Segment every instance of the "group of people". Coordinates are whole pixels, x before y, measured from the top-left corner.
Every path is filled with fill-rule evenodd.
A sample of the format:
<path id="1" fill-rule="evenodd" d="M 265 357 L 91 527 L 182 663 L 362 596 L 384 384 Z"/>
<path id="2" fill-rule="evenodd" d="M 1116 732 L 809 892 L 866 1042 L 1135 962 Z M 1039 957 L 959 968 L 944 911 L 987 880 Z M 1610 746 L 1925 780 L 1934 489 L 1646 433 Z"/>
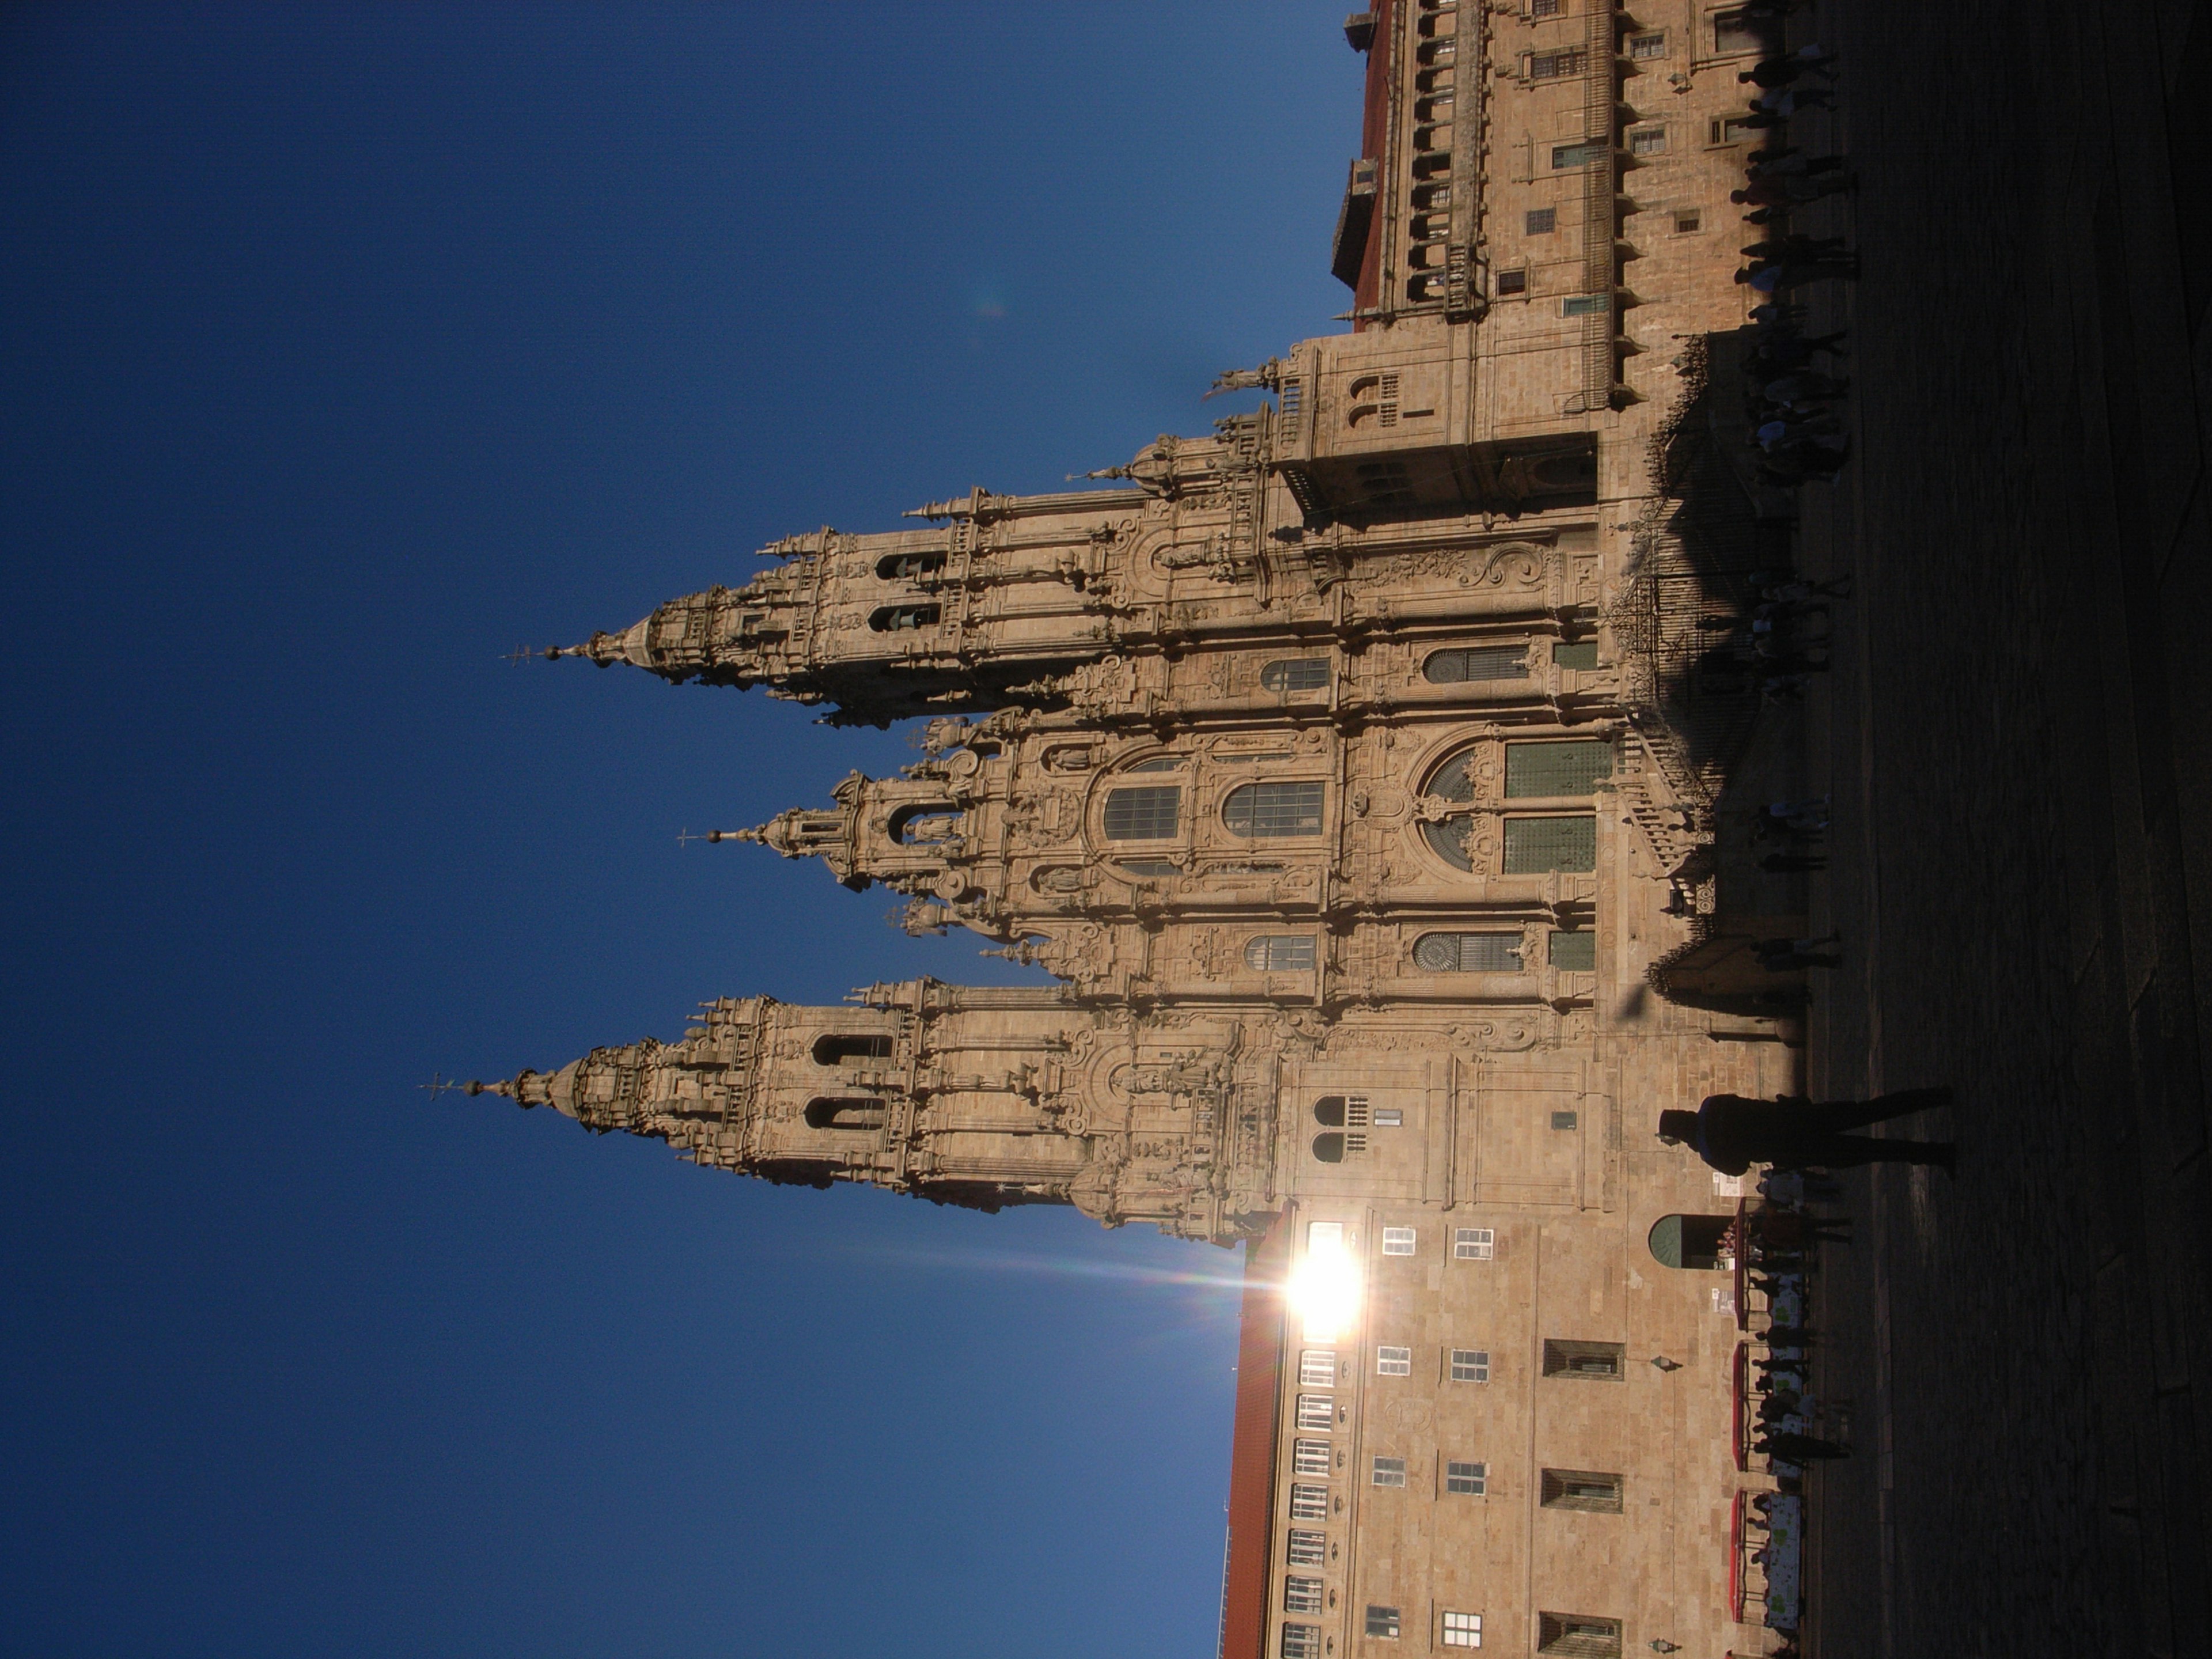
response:
<path id="1" fill-rule="evenodd" d="M 1749 581 L 1756 599 L 1748 618 L 1738 616 L 1711 617 L 1699 621 L 1701 629 L 1729 632 L 1727 641 L 1705 653 L 1700 664 L 1707 684 L 1718 690 L 1720 679 L 1753 678 L 1764 702 L 1802 699 L 1809 675 L 1830 667 L 1826 626 L 1832 599 L 1848 593 L 1848 580 L 1814 584 L 1786 571 L 1753 571 Z M 1816 617 L 1824 623 L 1818 633 L 1808 631 L 1806 624 Z"/>

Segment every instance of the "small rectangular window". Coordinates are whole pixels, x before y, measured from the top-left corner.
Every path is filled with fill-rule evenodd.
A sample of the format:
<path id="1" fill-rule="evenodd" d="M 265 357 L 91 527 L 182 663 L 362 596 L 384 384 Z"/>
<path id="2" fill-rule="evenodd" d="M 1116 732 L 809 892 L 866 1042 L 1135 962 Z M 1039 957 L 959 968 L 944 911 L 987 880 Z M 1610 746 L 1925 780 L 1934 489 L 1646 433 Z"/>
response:
<path id="1" fill-rule="evenodd" d="M 1328 1513 L 1328 1495 L 1327 1486 L 1293 1485 L 1291 1490 L 1290 1513 L 1293 1520 L 1327 1520 Z"/>
<path id="2" fill-rule="evenodd" d="M 1170 839 L 1177 831 L 1180 790 L 1178 786 L 1150 786 L 1114 789 L 1108 793 L 1104 812 L 1104 833 L 1109 840 L 1122 841 Z"/>
<path id="3" fill-rule="evenodd" d="M 1299 1576 L 1287 1576 L 1285 1579 L 1283 1611 L 1292 1613 L 1318 1613 L 1323 1611 L 1323 1580 Z"/>
<path id="4" fill-rule="evenodd" d="M 1551 166 L 1555 170 L 1569 170 L 1588 166 L 1603 158 L 1608 147 L 1603 141 L 1583 141 L 1571 143 L 1555 145 L 1551 149 Z"/>
<path id="5" fill-rule="evenodd" d="M 1294 972 L 1312 970 L 1316 962 L 1316 941 L 1310 934 L 1273 934 L 1258 936 L 1247 942 L 1244 953 L 1247 967 L 1261 972 Z"/>
<path id="6" fill-rule="evenodd" d="M 1665 35 L 1663 31 L 1642 33 L 1632 35 L 1629 41 L 1630 55 L 1632 61 L 1645 61 L 1663 57 L 1665 53 Z"/>
<path id="7" fill-rule="evenodd" d="M 1780 33 L 1770 19 L 1753 15 L 1747 8 L 1717 12 L 1712 19 L 1716 54 L 1729 55 L 1754 52 L 1768 54 L 1775 51 Z"/>
<path id="8" fill-rule="evenodd" d="M 1641 156 L 1663 153 L 1667 148 L 1667 136 L 1665 128 L 1660 125 L 1632 129 L 1628 136 L 1630 154 Z"/>
<path id="9" fill-rule="evenodd" d="M 1301 1624 L 1286 1624 L 1282 1627 L 1279 1652 L 1281 1659 L 1321 1659 L 1322 1652 L 1320 1627 Z"/>
<path id="10" fill-rule="evenodd" d="M 1486 1464 L 1476 1462 L 1447 1462 L 1445 1487 L 1448 1494 L 1484 1496 L 1486 1484 Z"/>
<path id="11" fill-rule="evenodd" d="M 1577 1128 L 1578 1115 L 1573 1110 L 1553 1111 L 1550 1115 L 1551 1127 L 1555 1131 L 1571 1131 Z"/>
<path id="12" fill-rule="evenodd" d="M 1595 869 L 1595 817 L 1508 817 L 1504 823 L 1503 873 L 1588 872 Z"/>
<path id="13" fill-rule="evenodd" d="M 1610 296 L 1596 295 L 1571 296 L 1562 301 L 1560 314 L 1564 317 L 1578 317 L 1603 314 L 1610 310 Z"/>
<path id="14" fill-rule="evenodd" d="M 1551 965 L 1559 971 L 1589 972 L 1595 970 L 1595 934 L 1591 929 L 1555 931 L 1550 936 L 1549 955 Z"/>
<path id="15" fill-rule="evenodd" d="M 1540 1613 L 1538 1652 L 1566 1659 L 1620 1659 L 1622 1650 L 1620 1621 L 1582 1614 Z"/>
<path id="16" fill-rule="evenodd" d="M 1582 75 L 1587 64 L 1586 53 L 1581 48 L 1568 48 L 1531 55 L 1528 60 L 1530 78 L 1539 80 L 1565 78 Z"/>
<path id="17" fill-rule="evenodd" d="M 1371 1474 L 1372 1485 L 1380 1487 L 1403 1487 L 1406 1484 L 1406 1465 L 1405 1459 L 1376 1455 L 1372 1458 Z"/>
<path id="18" fill-rule="evenodd" d="M 1492 1259 L 1494 1245 L 1494 1230 L 1486 1228 L 1459 1228 L 1455 1230 L 1454 1256 L 1459 1260 L 1486 1261 Z"/>
<path id="19" fill-rule="evenodd" d="M 1402 1346 L 1378 1346 L 1376 1350 L 1376 1370 L 1379 1376 L 1410 1376 L 1412 1349 Z"/>
<path id="20" fill-rule="evenodd" d="M 1401 1634 L 1401 1613 L 1397 1607 L 1369 1604 L 1365 1610 L 1365 1635 L 1370 1638 L 1395 1639 Z"/>
<path id="21" fill-rule="evenodd" d="M 1526 269 L 1516 268 L 1499 270 L 1496 274 L 1493 283 L 1493 295 L 1503 297 L 1524 294 L 1528 289 Z"/>
<path id="22" fill-rule="evenodd" d="M 1461 1350 L 1449 1350 L 1449 1379 L 1455 1382 L 1487 1382 L 1490 1376 L 1490 1353 L 1486 1351 Z"/>
<path id="23" fill-rule="evenodd" d="M 1715 145 L 1733 145 L 1744 142 L 1755 135 L 1759 130 L 1751 126 L 1744 117 L 1728 117 L 1713 119 L 1711 125 L 1711 143 Z"/>
<path id="24" fill-rule="evenodd" d="M 1529 15 L 1532 20 L 1556 17 L 1563 15 L 1565 0 L 1530 0 Z"/>
<path id="25" fill-rule="evenodd" d="M 1518 645 L 1449 649 L 1432 653 L 1424 663 L 1424 677 L 1430 682 L 1438 684 L 1528 678 L 1527 646 Z"/>
<path id="26" fill-rule="evenodd" d="M 1327 1552 L 1326 1534 L 1317 1531 L 1294 1528 L 1288 1530 L 1286 1558 L 1289 1565 L 1325 1565 Z"/>
<path id="27" fill-rule="evenodd" d="M 1297 1398 L 1296 1421 L 1298 1429 L 1328 1431 L 1334 1426 L 1334 1404 L 1331 1395 L 1300 1394 Z"/>
<path id="28" fill-rule="evenodd" d="M 1543 1348 L 1543 1376 L 1617 1381 L 1624 1378 L 1625 1345 L 1617 1343 L 1547 1339 Z"/>
<path id="29" fill-rule="evenodd" d="M 1415 1229 L 1409 1227 L 1386 1227 L 1382 1231 L 1382 1254 L 1387 1256 L 1413 1256 L 1415 1253 L 1417 1234 Z"/>
<path id="30" fill-rule="evenodd" d="M 1331 1449 L 1328 1442 L 1299 1439 L 1293 1443 L 1293 1473 L 1299 1474 L 1326 1476 L 1330 1471 Z"/>
<path id="31" fill-rule="evenodd" d="M 1403 1126 L 1403 1109 L 1393 1108 L 1376 1108 L 1374 1114 L 1374 1126 L 1377 1127 L 1398 1127 Z"/>
<path id="32" fill-rule="evenodd" d="M 1442 1645 L 1465 1648 L 1480 1648 L 1482 1644 L 1482 1619 L 1480 1613 L 1451 1611 L 1442 1613 Z"/>
<path id="33" fill-rule="evenodd" d="M 1619 1514 L 1624 1511 L 1623 1478 L 1620 1474 L 1577 1470 L 1545 1468 L 1540 1478 L 1540 1502 L 1544 1507 Z"/>
<path id="34" fill-rule="evenodd" d="M 1301 1352 L 1299 1374 L 1300 1386 L 1309 1388 L 1333 1388 L 1337 1376 L 1337 1355 L 1332 1349 L 1308 1348 Z"/>
<path id="35" fill-rule="evenodd" d="M 1699 231 L 1702 224 L 1701 213 L 1695 210 L 1681 210 L 1674 215 L 1674 230 L 1677 234 L 1694 234 Z"/>
<path id="36" fill-rule="evenodd" d="M 1552 660 L 1556 666 L 1579 672 L 1595 671 L 1598 666 L 1598 644 L 1595 640 L 1575 642 L 1555 642 L 1552 648 Z"/>
<path id="37" fill-rule="evenodd" d="M 1530 235 L 1548 234 L 1556 229 L 1556 209 L 1550 207 L 1527 210 L 1524 223 L 1524 234 Z"/>
<path id="38" fill-rule="evenodd" d="M 1343 1243 L 1343 1223 L 1318 1221 L 1308 1224 L 1308 1252 L 1340 1248 Z"/>
<path id="39" fill-rule="evenodd" d="M 1416 968 L 1436 972 L 1519 972 L 1522 967 L 1522 951 L 1524 935 L 1516 932 L 1499 933 L 1438 933 L 1420 934 L 1414 943 L 1413 959 Z"/>

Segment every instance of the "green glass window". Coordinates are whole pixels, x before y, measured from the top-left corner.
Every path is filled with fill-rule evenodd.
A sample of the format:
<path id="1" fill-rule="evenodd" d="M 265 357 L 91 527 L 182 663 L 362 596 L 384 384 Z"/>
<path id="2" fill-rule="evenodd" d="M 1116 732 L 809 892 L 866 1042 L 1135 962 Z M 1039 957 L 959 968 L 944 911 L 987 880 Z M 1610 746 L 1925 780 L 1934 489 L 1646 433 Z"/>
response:
<path id="1" fill-rule="evenodd" d="M 1513 817 L 1504 820 L 1503 873 L 1585 872 L 1595 870 L 1595 818 L 1592 816 L 1573 817 Z"/>
<path id="2" fill-rule="evenodd" d="M 1593 930 L 1555 931 L 1550 935 L 1549 955 L 1551 967 L 1562 971 L 1590 972 L 1595 969 L 1595 937 Z"/>
<path id="3" fill-rule="evenodd" d="M 1602 314 L 1610 309 L 1610 297 L 1603 295 L 1573 295 L 1562 301 L 1560 314 L 1564 317 L 1576 317 Z"/>
<path id="4" fill-rule="evenodd" d="M 1224 805 L 1224 819 L 1231 832 L 1247 837 L 1317 835 L 1321 833 L 1324 785 L 1318 781 L 1255 783 L 1231 791 Z"/>
<path id="5" fill-rule="evenodd" d="M 1116 841 L 1171 839 L 1177 831 L 1180 790 L 1176 786 L 1152 786 L 1114 789 L 1108 794 L 1104 816 L 1105 835 Z"/>
<path id="6" fill-rule="evenodd" d="M 1601 740 L 1508 744 L 1504 795 L 1509 799 L 1554 799 L 1591 795 L 1597 782 L 1611 775 L 1612 747 Z"/>
<path id="7" fill-rule="evenodd" d="M 1552 647 L 1552 661 L 1559 667 L 1585 672 L 1595 670 L 1598 666 L 1597 645 L 1595 640 L 1572 643 L 1557 642 Z"/>
<path id="8" fill-rule="evenodd" d="M 1609 145 L 1602 140 L 1574 143 L 1553 145 L 1551 154 L 1552 168 L 1561 170 L 1581 167 L 1601 159 L 1607 153 Z"/>

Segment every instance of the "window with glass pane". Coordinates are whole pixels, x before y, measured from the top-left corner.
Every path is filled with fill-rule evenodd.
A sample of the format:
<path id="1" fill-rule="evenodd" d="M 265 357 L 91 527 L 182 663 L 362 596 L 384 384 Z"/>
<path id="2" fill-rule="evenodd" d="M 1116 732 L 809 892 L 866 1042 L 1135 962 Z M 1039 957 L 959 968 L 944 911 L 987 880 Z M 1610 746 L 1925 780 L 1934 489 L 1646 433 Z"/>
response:
<path id="1" fill-rule="evenodd" d="M 1451 1381 L 1463 1382 L 1486 1382 L 1490 1378 L 1490 1356 L 1487 1351 L 1455 1350 L 1449 1351 L 1449 1376 Z"/>
<path id="2" fill-rule="evenodd" d="M 1297 1426 L 1302 1430 L 1328 1431 L 1334 1422 L 1334 1402 L 1331 1395 L 1300 1394 L 1297 1398 L 1296 1416 Z"/>
<path id="3" fill-rule="evenodd" d="M 1294 1442 L 1293 1456 L 1293 1472 L 1299 1474 L 1326 1475 L 1330 1468 L 1330 1447 L 1327 1442 L 1301 1439 Z"/>
<path id="4" fill-rule="evenodd" d="M 1283 1607 L 1285 1612 L 1297 1613 L 1318 1613 L 1323 1610 L 1323 1583 L 1321 1579 L 1298 1576 L 1285 1576 Z"/>
<path id="5" fill-rule="evenodd" d="M 1401 1635 L 1401 1613 L 1398 1607 L 1369 1604 L 1365 1610 L 1365 1634 L 1371 1638 L 1395 1639 Z"/>
<path id="6" fill-rule="evenodd" d="M 1595 141 L 1553 146 L 1551 152 L 1551 165 L 1555 169 L 1569 169 L 1584 167 L 1603 158 L 1608 147 L 1606 143 Z"/>
<path id="7" fill-rule="evenodd" d="M 1585 872 L 1595 870 L 1595 821 L 1594 817 L 1508 817 L 1504 825 L 1503 873 Z"/>
<path id="8" fill-rule="evenodd" d="M 1411 1348 L 1402 1346 L 1378 1346 L 1376 1352 L 1377 1374 L 1388 1376 L 1409 1376 L 1411 1371 Z"/>
<path id="9" fill-rule="evenodd" d="M 1555 642 L 1552 648 L 1552 659 L 1555 665 L 1579 672 L 1595 671 L 1598 666 L 1598 647 L 1595 640 L 1575 642 Z"/>
<path id="10" fill-rule="evenodd" d="M 1422 934 L 1416 941 L 1413 956 L 1416 967 L 1432 972 L 1519 972 L 1522 966 L 1521 950 L 1523 936 L 1517 932 L 1484 933 L 1438 933 Z"/>
<path id="11" fill-rule="evenodd" d="M 1579 1470 L 1545 1468 L 1540 1480 L 1540 1502 L 1544 1507 L 1610 1513 L 1624 1511 L 1623 1479 L 1619 1474 Z"/>
<path id="12" fill-rule="evenodd" d="M 1104 813 L 1105 836 L 1115 841 L 1172 839 L 1177 830 L 1180 791 L 1177 786 L 1149 786 L 1114 789 L 1108 795 Z"/>
<path id="13" fill-rule="evenodd" d="M 1280 1659 L 1321 1659 L 1322 1651 L 1320 1627 L 1298 1624 L 1285 1624 L 1282 1629 L 1280 1644 Z"/>
<path id="14" fill-rule="evenodd" d="M 1458 1495 L 1484 1495 L 1486 1484 L 1486 1465 L 1480 1462 L 1447 1462 L 1445 1486 L 1448 1493 Z"/>
<path id="15" fill-rule="evenodd" d="M 1289 1565 L 1323 1565 L 1326 1562 L 1326 1534 L 1316 1531 L 1293 1528 L 1288 1531 L 1286 1557 Z"/>
<path id="16" fill-rule="evenodd" d="M 1411 1227 L 1386 1227 L 1382 1231 L 1382 1254 L 1387 1256 L 1413 1256 L 1416 1249 L 1417 1230 Z"/>
<path id="17" fill-rule="evenodd" d="M 1547 207 L 1527 210 L 1524 221 L 1524 234 L 1532 235 L 1552 234 L 1556 228 L 1556 209 Z"/>
<path id="18" fill-rule="evenodd" d="M 1308 1388 L 1328 1388 L 1333 1386 L 1337 1372 L 1337 1357 L 1334 1350 L 1310 1348 L 1301 1352 L 1299 1376 L 1300 1385 Z"/>
<path id="19" fill-rule="evenodd" d="M 1561 314 L 1564 318 L 1607 314 L 1610 309 L 1610 297 L 1603 295 L 1586 295 L 1568 297 L 1561 301 Z"/>
<path id="20" fill-rule="evenodd" d="M 1316 944 L 1310 934 L 1261 936 L 1248 941 L 1245 951 L 1246 965 L 1260 972 L 1310 971 L 1316 963 Z"/>
<path id="21" fill-rule="evenodd" d="M 1455 1231 L 1455 1257 L 1462 1260 L 1492 1260 L 1494 1244 L 1494 1230 L 1486 1228 L 1459 1228 Z"/>
<path id="22" fill-rule="evenodd" d="M 1291 1493 L 1290 1512 L 1291 1518 L 1302 1520 L 1326 1520 L 1328 1511 L 1328 1490 L 1325 1486 L 1293 1485 Z"/>
<path id="23" fill-rule="evenodd" d="M 1595 937 L 1593 930 L 1557 931 L 1550 934 L 1549 956 L 1551 966 L 1561 971 L 1590 972 L 1595 969 Z"/>
<path id="24" fill-rule="evenodd" d="M 1518 644 L 1445 650 L 1432 653 L 1424 661 L 1424 677 L 1434 684 L 1528 678 L 1527 646 Z"/>
<path id="25" fill-rule="evenodd" d="M 1510 799 L 1575 797 L 1592 794 L 1596 783 L 1610 776 L 1613 768 L 1612 745 L 1595 739 L 1557 742 L 1515 743 L 1506 745 L 1505 796 Z"/>
<path id="26" fill-rule="evenodd" d="M 1371 1483 L 1379 1487 L 1403 1487 L 1406 1484 L 1406 1467 L 1404 1458 L 1377 1456 L 1372 1459 Z"/>
<path id="27" fill-rule="evenodd" d="M 1540 1613 L 1538 1652 L 1567 1659 L 1620 1659 L 1622 1650 L 1620 1621 L 1577 1613 Z"/>
<path id="28" fill-rule="evenodd" d="M 1547 1340 L 1543 1346 L 1543 1374 L 1547 1376 L 1618 1381 L 1623 1379 L 1626 1349 L 1623 1344 L 1570 1340 Z"/>
<path id="29" fill-rule="evenodd" d="M 1321 834 L 1324 785 L 1318 781 L 1255 783 L 1231 791 L 1224 805 L 1224 820 L 1231 833 L 1248 837 L 1305 836 Z"/>
<path id="30" fill-rule="evenodd" d="M 1479 1648 L 1482 1645 L 1481 1638 L 1482 1622 L 1480 1614 L 1463 1612 L 1446 1611 L 1442 1613 L 1442 1645 L 1454 1647 Z"/>
<path id="31" fill-rule="evenodd" d="M 1322 689 L 1329 683 L 1329 666 L 1325 659 L 1308 658 L 1271 661 L 1263 665 L 1261 675 L 1261 686 L 1269 691 L 1291 692 Z"/>

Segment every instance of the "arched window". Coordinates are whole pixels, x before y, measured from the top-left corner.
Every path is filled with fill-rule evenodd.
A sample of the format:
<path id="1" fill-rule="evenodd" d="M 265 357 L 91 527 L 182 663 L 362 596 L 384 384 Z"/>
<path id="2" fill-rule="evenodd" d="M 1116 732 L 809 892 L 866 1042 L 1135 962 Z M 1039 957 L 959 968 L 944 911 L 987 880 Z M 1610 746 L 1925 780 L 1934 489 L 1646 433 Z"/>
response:
<path id="1" fill-rule="evenodd" d="M 826 1033 L 817 1038 L 812 1048 L 812 1057 L 817 1065 L 830 1066 L 890 1058 L 893 1052 L 893 1038 L 884 1034 Z"/>
<path id="2" fill-rule="evenodd" d="M 1224 821 L 1232 833 L 1247 837 L 1317 835 L 1321 834 L 1324 785 L 1318 781 L 1254 783 L 1231 791 L 1224 805 Z"/>
<path id="3" fill-rule="evenodd" d="M 1341 1163 L 1345 1158 L 1346 1137 L 1342 1133 L 1331 1132 L 1316 1135 L 1311 1144 L 1312 1155 L 1319 1162 L 1329 1164 Z"/>
<path id="4" fill-rule="evenodd" d="M 1519 932 L 1504 933 L 1428 933 L 1418 937 L 1413 952 L 1415 967 L 1429 972 L 1520 972 L 1523 966 L 1522 955 L 1522 936 Z"/>
<path id="5" fill-rule="evenodd" d="M 877 562 L 876 574 L 879 579 L 887 580 L 910 580 L 941 570 L 946 562 L 946 555 L 941 551 L 887 554 Z"/>
<path id="6" fill-rule="evenodd" d="M 1260 935 L 1248 941 L 1244 952 L 1247 966 L 1261 972 L 1310 971 L 1316 964 L 1315 939 L 1311 934 Z"/>
<path id="7" fill-rule="evenodd" d="M 808 1128 L 821 1130 L 858 1131 L 873 1130 L 883 1127 L 885 1116 L 884 1105 L 879 1099 L 863 1097 L 817 1097 L 808 1102 L 803 1118 Z"/>
<path id="8" fill-rule="evenodd" d="M 1677 1269 L 1717 1270 L 1734 1224 L 1733 1216 L 1672 1214 L 1659 1218 L 1647 1237 L 1652 1257 L 1662 1265 Z"/>
<path id="9" fill-rule="evenodd" d="M 1455 814 L 1437 822 L 1422 822 L 1419 826 L 1423 838 L 1433 852 L 1460 870 L 1472 872 L 1472 864 L 1464 842 L 1472 823 L 1469 815 Z M 1473 755 L 1466 751 L 1446 762 L 1429 780 L 1424 793 L 1449 802 L 1473 802 L 1474 787 L 1468 771 Z"/>
<path id="10" fill-rule="evenodd" d="M 1109 793 L 1104 807 L 1104 832 L 1109 839 L 1117 841 L 1162 840 L 1175 837 L 1178 829 L 1180 787 L 1176 786 L 1144 786 L 1114 789 Z"/>
<path id="11" fill-rule="evenodd" d="M 870 616 L 868 625 L 872 631 L 882 633 L 915 630 L 936 624 L 941 615 L 941 607 L 934 603 L 881 606 Z"/>
<path id="12" fill-rule="evenodd" d="M 1329 684 L 1329 664 L 1319 657 L 1272 660 L 1263 665 L 1259 680 L 1263 689 L 1273 692 L 1285 693 L 1323 689 Z"/>
<path id="13" fill-rule="evenodd" d="M 1327 1096 L 1316 1099 L 1313 1109 L 1316 1123 L 1324 1127 L 1343 1127 L 1346 1120 L 1346 1097 L 1340 1096 Z"/>
<path id="14" fill-rule="evenodd" d="M 1449 649 L 1431 653 L 1423 665 L 1424 678 L 1431 683 L 1440 684 L 1528 679 L 1528 651 L 1525 643 Z"/>

